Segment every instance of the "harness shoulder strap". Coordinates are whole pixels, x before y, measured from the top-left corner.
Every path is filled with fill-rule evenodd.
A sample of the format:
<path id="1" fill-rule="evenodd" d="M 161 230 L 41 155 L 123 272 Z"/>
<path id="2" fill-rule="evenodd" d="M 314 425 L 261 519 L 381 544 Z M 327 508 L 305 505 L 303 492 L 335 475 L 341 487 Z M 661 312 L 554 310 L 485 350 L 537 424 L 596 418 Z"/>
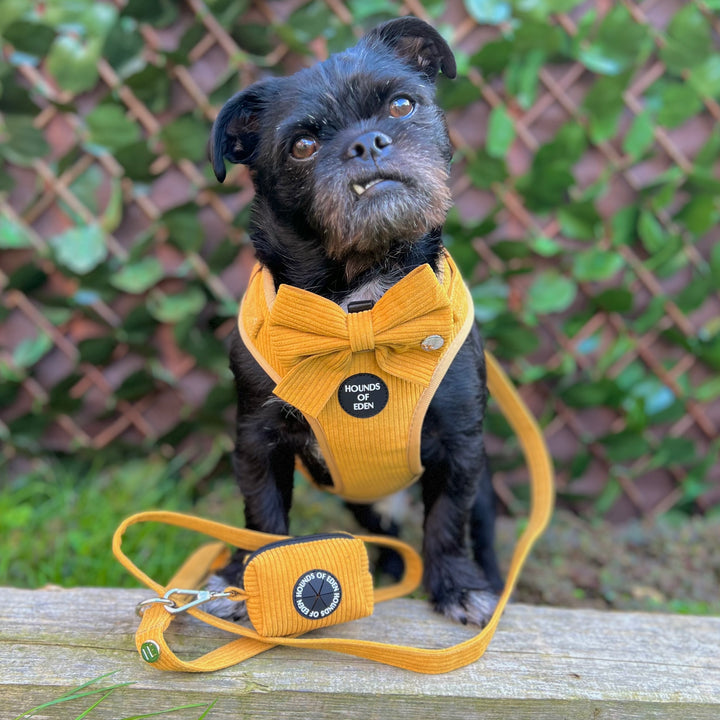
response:
<path id="1" fill-rule="evenodd" d="M 550 521 L 554 498 L 552 465 L 539 427 L 495 358 L 486 352 L 488 389 L 519 439 L 529 471 L 532 501 L 528 522 L 514 550 L 505 587 L 490 621 L 476 636 L 454 646 L 438 649 L 430 649 L 353 639 L 331 638 L 264 637 L 241 625 L 214 616 L 195 608 L 188 609 L 190 614 L 210 624 L 241 637 L 195 660 L 181 661 L 166 644 L 163 634 L 174 617 L 158 604 L 149 607 L 144 614 L 136 636 L 137 650 L 141 652 L 145 643 L 153 643 L 160 651 L 154 666 L 161 669 L 197 672 L 222 669 L 277 645 L 322 649 L 344 653 L 427 674 L 444 673 L 470 664 L 482 656 L 493 636 L 505 607 L 514 589 L 521 569 L 532 546 Z M 121 563 L 137 578 L 161 595 L 181 580 L 192 588 L 202 584 L 212 566 L 212 561 L 221 550 L 218 544 L 202 548 L 184 564 L 166 588 L 160 585 L 135 566 L 121 550 L 122 535 L 129 525 L 151 520 L 199 531 L 237 546 L 252 550 L 285 537 L 265 534 L 169 512 L 140 513 L 129 518 L 118 528 L 113 539 L 113 551 Z M 376 592 L 375 599 L 379 601 L 406 594 L 418 583 L 422 572 L 420 559 L 412 548 L 394 539 L 361 537 L 363 540 L 390 545 L 402 554 L 406 563 L 406 573 L 400 583 Z"/>

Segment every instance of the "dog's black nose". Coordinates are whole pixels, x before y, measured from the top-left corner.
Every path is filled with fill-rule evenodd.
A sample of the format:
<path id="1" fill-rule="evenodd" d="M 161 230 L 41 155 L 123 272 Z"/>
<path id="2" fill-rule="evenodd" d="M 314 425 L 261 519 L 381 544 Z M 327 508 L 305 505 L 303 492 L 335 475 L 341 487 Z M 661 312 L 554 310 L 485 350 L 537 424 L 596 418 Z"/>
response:
<path id="1" fill-rule="evenodd" d="M 387 135 L 381 132 L 373 130 L 364 133 L 355 139 L 349 146 L 346 154 L 349 159 L 371 160 L 381 156 L 387 152 L 387 148 L 392 144 L 392 139 Z"/>

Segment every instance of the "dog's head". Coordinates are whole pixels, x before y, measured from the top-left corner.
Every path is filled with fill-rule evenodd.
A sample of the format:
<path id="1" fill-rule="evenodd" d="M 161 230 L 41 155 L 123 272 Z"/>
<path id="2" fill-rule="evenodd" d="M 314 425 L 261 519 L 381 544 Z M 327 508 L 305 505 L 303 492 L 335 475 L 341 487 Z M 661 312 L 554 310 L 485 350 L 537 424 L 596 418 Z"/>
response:
<path id="1" fill-rule="evenodd" d="M 436 77 L 440 71 L 452 79 L 457 69 L 451 49 L 433 28 L 417 18 L 403 18 L 383 24 L 364 37 L 355 47 L 289 77 L 264 79 L 232 97 L 221 110 L 212 128 L 209 151 L 215 175 L 222 183 L 226 174 L 224 160 L 247 165 L 251 171 L 261 212 L 303 241 L 319 243 L 325 255 L 360 272 L 391 252 L 397 244 L 408 244 L 442 225 L 451 202 L 447 180 L 451 151 L 445 118 L 434 102 Z"/>

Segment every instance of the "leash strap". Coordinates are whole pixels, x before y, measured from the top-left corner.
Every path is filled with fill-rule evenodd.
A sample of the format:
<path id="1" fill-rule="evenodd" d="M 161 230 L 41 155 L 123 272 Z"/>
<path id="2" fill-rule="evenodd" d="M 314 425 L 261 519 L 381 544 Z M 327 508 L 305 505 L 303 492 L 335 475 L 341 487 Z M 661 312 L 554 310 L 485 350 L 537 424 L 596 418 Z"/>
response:
<path id="1" fill-rule="evenodd" d="M 495 610 L 487 625 L 475 636 L 451 647 L 430 649 L 355 639 L 286 637 L 265 637 L 242 625 L 209 614 L 188 603 L 188 614 L 240 637 L 194 660 L 181 660 L 167 645 L 163 634 L 174 617 L 160 597 L 175 587 L 200 587 L 214 569 L 220 569 L 229 558 L 224 542 L 249 550 L 256 550 L 269 543 L 285 540 L 285 536 L 271 535 L 171 512 L 145 512 L 129 517 L 118 527 L 113 539 L 113 551 L 122 565 L 138 579 L 158 594 L 158 601 L 146 608 L 136 635 L 136 646 L 142 657 L 159 669 L 197 672 L 218 670 L 235 664 L 277 645 L 328 650 L 343 653 L 426 674 L 445 673 L 472 663 L 482 656 L 493 636 L 505 607 L 515 587 L 521 569 L 532 546 L 549 522 L 554 500 L 552 464 L 539 427 L 496 359 L 486 351 L 488 389 L 519 439 L 529 471 L 532 501 L 527 525 L 517 543 L 511 560 L 506 583 Z M 121 544 L 124 531 L 133 524 L 150 521 L 159 522 L 200 532 L 222 541 L 201 547 L 183 565 L 167 585 L 163 586 L 144 573 L 122 552 Z M 363 541 L 394 548 L 404 559 L 406 570 L 400 582 L 374 591 L 374 600 L 378 602 L 407 594 L 417 587 L 422 575 L 422 562 L 417 552 L 395 538 L 359 536 Z"/>

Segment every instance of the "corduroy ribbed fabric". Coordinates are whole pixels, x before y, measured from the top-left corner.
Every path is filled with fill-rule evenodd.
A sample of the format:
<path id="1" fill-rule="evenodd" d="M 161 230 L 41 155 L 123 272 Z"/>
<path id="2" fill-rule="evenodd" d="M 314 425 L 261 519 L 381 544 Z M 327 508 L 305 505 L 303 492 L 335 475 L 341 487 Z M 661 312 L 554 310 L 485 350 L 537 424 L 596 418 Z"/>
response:
<path id="1" fill-rule="evenodd" d="M 210 615 L 195 607 L 188 609 L 190 615 L 241 637 L 194 660 L 180 660 L 168 646 L 163 635 L 173 617 L 162 604 L 151 605 L 145 611 L 136 635 L 136 647 L 144 659 L 143 648 L 149 643 L 154 649 L 153 668 L 196 672 L 217 670 L 235 664 L 277 645 L 330 650 L 365 658 L 422 673 L 445 673 L 480 659 L 491 640 L 517 582 L 521 568 L 532 546 L 549 522 L 553 507 L 554 489 L 552 464 L 539 427 L 494 357 L 486 352 L 488 389 L 519 439 L 530 475 L 531 509 L 527 524 L 514 550 L 508 571 L 506 584 L 493 614 L 487 625 L 476 636 L 451 647 L 433 649 L 341 638 L 266 637 L 239 624 Z M 122 551 L 122 537 L 128 526 L 143 522 L 160 522 L 201 532 L 239 547 L 254 550 L 285 539 L 194 517 L 168 512 L 147 512 L 128 517 L 117 529 L 113 538 L 113 552 L 123 566 L 160 596 L 170 588 L 185 585 L 192 588 L 202 584 L 213 569 L 227 561 L 227 551 L 216 543 L 202 548 L 184 563 L 178 574 L 166 586 L 162 586 L 137 567 Z M 416 552 L 409 546 L 394 538 L 360 537 L 365 542 L 372 542 L 393 548 L 403 556 L 406 573 L 398 584 L 374 590 L 374 602 L 380 602 L 409 593 L 417 586 L 422 575 L 422 563 Z M 247 595 L 236 588 L 228 588 L 241 600 Z"/>
<path id="2" fill-rule="evenodd" d="M 277 384 L 273 393 L 301 411 L 312 428 L 334 483 L 330 491 L 351 502 L 372 502 L 411 485 L 423 471 L 420 456 L 420 438 L 424 416 L 435 391 L 472 327 L 474 304 L 450 255 L 444 254 L 439 280 L 428 264 L 417 268 L 387 291 L 372 309 L 350 314 L 331 301 L 307 291 L 281 284 L 276 294 L 271 274 L 259 265 L 254 270 L 241 305 L 238 322 L 240 333 L 251 354 Z"/>
<path id="3" fill-rule="evenodd" d="M 311 537 L 278 544 L 260 550 L 249 558 L 243 574 L 243 587 L 247 596 L 246 606 L 249 619 L 258 633 L 264 636 L 289 636 L 371 615 L 373 611 L 373 586 L 365 544 L 358 538 L 349 535 L 341 536 Z M 319 596 L 322 590 L 327 597 Z"/>

